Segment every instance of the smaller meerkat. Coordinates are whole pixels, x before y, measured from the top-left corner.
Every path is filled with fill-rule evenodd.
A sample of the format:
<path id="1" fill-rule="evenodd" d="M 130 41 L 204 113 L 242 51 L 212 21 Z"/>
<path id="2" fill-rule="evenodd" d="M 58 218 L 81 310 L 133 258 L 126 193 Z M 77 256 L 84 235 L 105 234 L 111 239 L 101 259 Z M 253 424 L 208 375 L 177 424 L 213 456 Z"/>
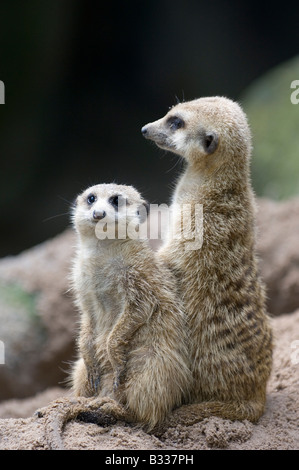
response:
<path id="1" fill-rule="evenodd" d="M 175 425 L 179 422 L 190 424 L 208 416 L 215 415 L 228 419 L 257 421 L 264 411 L 266 396 L 266 386 L 272 367 L 272 337 L 270 323 L 265 308 L 264 287 L 259 275 L 255 247 L 255 202 L 250 180 L 251 135 L 246 116 L 238 104 L 224 97 L 207 97 L 177 104 L 162 118 L 143 127 L 142 134 L 160 147 L 183 157 L 186 163 L 184 171 L 177 183 L 173 197 L 173 233 L 165 241 L 158 254 L 176 276 L 190 331 L 189 350 L 193 380 L 189 405 L 174 412 L 168 423 Z M 196 205 L 203 207 L 202 244 L 199 249 L 188 249 L 189 242 L 180 235 L 186 209 L 191 207 L 191 226 L 196 236 Z"/>
<path id="2" fill-rule="evenodd" d="M 127 410 L 133 419 L 146 425 L 151 428 L 164 419 L 170 410 L 181 405 L 188 392 L 190 376 L 187 359 L 185 318 L 176 295 L 175 279 L 150 248 L 148 240 L 135 237 L 134 227 L 146 220 L 145 202 L 133 187 L 113 184 L 104 184 L 91 187 L 78 197 L 74 215 L 74 223 L 79 239 L 78 251 L 73 271 L 73 285 L 81 315 L 81 323 L 79 345 L 81 356 L 73 372 L 73 386 L 76 396 L 98 396 L 116 398 Z M 96 227 L 99 222 L 115 225 L 116 239 L 98 239 Z M 121 225 L 126 229 L 123 238 L 119 238 Z M 128 230 L 131 226 L 131 238 Z"/>
<path id="3" fill-rule="evenodd" d="M 92 410 L 100 409 L 102 397 L 105 413 L 120 419 L 140 423 L 149 430 L 162 421 L 170 411 L 186 401 L 191 377 L 188 362 L 185 317 L 176 294 L 176 281 L 150 247 L 147 239 L 138 238 L 135 228 L 146 219 L 146 203 L 133 187 L 113 184 L 101 184 L 89 188 L 77 197 L 73 218 L 75 228 L 78 235 L 78 247 L 73 269 L 73 288 L 81 315 L 79 339 L 79 349 L 80 357 L 75 364 L 71 376 L 73 390 L 76 397 L 91 397 L 95 399 Z M 72 410 L 65 410 L 66 418 L 80 414 L 78 403 Z M 115 228 L 115 238 L 102 238 L 110 227 Z M 83 400 L 82 413 L 87 402 Z"/>
<path id="4" fill-rule="evenodd" d="M 146 202 L 133 187 L 113 184 L 100 184 L 89 188 L 77 197 L 74 209 L 73 220 L 78 237 L 77 253 L 72 271 L 72 283 L 81 317 L 78 345 L 80 357 L 74 365 L 70 379 L 76 399 L 61 399 L 36 413 L 36 417 L 44 417 L 50 446 L 59 449 L 63 448 L 61 434 L 64 423 L 74 418 L 103 425 L 112 424 L 119 420 L 141 424 L 147 432 L 164 420 L 170 411 L 188 401 L 191 378 L 187 348 L 187 332 L 185 316 L 178 297 L 175 278 L 151 249 L 147 239 L 138 236 L 136 228 L 146 220 Z M 110 226 L 112 238 L 106 237 Z"/>

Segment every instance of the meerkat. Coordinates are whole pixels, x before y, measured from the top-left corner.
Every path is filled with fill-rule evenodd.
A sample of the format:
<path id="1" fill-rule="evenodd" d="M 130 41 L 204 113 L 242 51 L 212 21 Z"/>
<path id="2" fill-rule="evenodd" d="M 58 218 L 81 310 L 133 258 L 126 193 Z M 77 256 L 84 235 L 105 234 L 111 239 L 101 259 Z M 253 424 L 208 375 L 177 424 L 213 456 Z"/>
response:
<path id="1" fill-rule="evenodd" d="M 162 148 L 183 157 L 186 166 L 176 185 L 172 200 L 173 215 L 172 232 L 164 241 L 157 255 L 177 277 L 181 297 L 191 333 L 188 344 L 192 375 L 189 405 L 181 407 L 169 416 L 168 425 L 191 424 L 212 415 L 216 415 L 225 419 L 257 421 L 263 413 L 266 399 L 266 385 L 270 374 L 272 362 L 272 337 L 270 324 L 265 308 L 265 289 L 259 276 L 255 246 L 255 201 L 250 179 L 251 134 L 246 116 L 238 104 L 224 97 L 207 97 L 177 104 L 163 118 L 142 127 L 142 135 Z M 180 236 L 182 219 L 187 208 L 191 207 L 191 219 L 192 233 L 197 234 L 195 215 L 197 204 L 203 208 L 202 243 L 198 249 L 190 249 L 189 241 Z"/>
<path id="2" fill-rule="evenodd" d="M 146 219 L 146 203 L 139 193 L 131 186 L 111 184 L 100 184 L 89 188 L 76 198 L 73 220 L 78 237 L 78 246 L 72 274 L 72 283 L 81 317 L 78 347 L 80 356 L 73 368 L 71 375 L 72 390 L 80 402 L 72 402 L 69 407 L 58 404 L 61 409 L 60 428 L 65 420 L 87 413 L 99 411 L 98 416 L 91 419 L 99 423 L 101 411 L 105 413 L 104 422 L 109 414 L 116 419 L 139 423 L 148 431 L 163 421 L 170 411 L 186 402 L 192 375 L 188 366 L 187 331 L 185 316 L 176 293 L 176 280 L 150 247 L 147 239 L 142 237 L 137 229 Z M 89 402 L 78 397 L 94 398 Z"/>
<path id="3" fill-rule="evenodd" d="M 74 214 L 74 224 L 79 237 L 79 247 L 73 271 L 73 286 L 81 316 L 79 347 L 81 357 L 74 369 L 72 381 L 75 396 L 99 396 L 116 398 L 127 408 L 136 420 L 151 427 L 163 419 L 170 410 L 180 405 L 187 395 L 190 376 L 187 358 L 186 341 L 182 328 L 186 334 L 185 317 L 176 294 L 175 279 L 151 249 L 147 239 L 139 237 L 134 227 L 146 220 L 145 207 L 149 207 L 134 187 L 112 184 L 103 184 L 89 188 L 78 197 Z M 112 238 L 99 239 L 95 228 L 99 221 L 103 224 L 112 224 Z M 125 230 L 120 238 L 121 222 Z M 131 233 L 127 230 L 131 225 Z"/>

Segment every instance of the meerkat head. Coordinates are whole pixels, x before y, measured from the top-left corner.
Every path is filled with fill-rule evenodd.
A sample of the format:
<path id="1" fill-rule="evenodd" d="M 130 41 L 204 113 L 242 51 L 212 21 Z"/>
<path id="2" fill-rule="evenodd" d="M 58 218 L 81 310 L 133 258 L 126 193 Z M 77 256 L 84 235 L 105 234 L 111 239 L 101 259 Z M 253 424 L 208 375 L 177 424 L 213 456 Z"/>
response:
<path id="1" fill-rule="evenodd" d="M 240 150 L 244 149 L 248 155 L 250 147 L 250 133 L 246 117 L 238 104 L 224 97 L 212 97 L 210 98 L 202 98 L 187 102 L 180 103 L 173 107 L 163 118 L 142 127 L 141 131 L 144 137 L 155 142 L 158 147 L 175 153 L 183 157 L 190 163 L 196 164 L 200 161 L 206 163 L 219 161 L 223 162 L 223 158 L 229 159 L 236 153 L 240 154 Z"/>
<path id="2" fill-rule="evenodd" d="M 146 221 L 149 209 L 149 204 L 144 200 L 136 189 L 130 186 L 113 184 L 99 184 L 88 188 L 81 194 L 77 198 L 74 205 L 73 218 L 73 222 L 76 229 L 81 235 L 93 237 L 97 237 L 97 232 L 96 227 L 99 221 L 102 227 L 111 227 L 116 228 L 115 237 L 117 240 L 118 230 L 121 224 L 124 229 L 129 225 L 139 225 Z"/>

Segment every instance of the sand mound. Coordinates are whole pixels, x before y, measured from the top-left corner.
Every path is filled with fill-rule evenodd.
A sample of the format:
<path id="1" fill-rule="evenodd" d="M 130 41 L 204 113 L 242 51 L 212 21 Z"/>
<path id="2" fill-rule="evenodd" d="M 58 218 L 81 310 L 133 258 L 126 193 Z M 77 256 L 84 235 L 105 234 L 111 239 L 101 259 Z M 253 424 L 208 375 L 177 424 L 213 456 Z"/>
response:
<path id="1" fill-rule="evenodd" d="M 65 449 L 132 450 L 185 450 L 208 449 L 266 449 L 294 450 L 299 448 L 299 309 L 292 314 L 281 316 L 273 319 L 273 326 L 276 338 L 276 342 L 274 354 L 274 366 L 268 389 L 268 399 L 265 413 L 256 425 L 247 421 L 239 422 L 234 422 L 214 417 L 205 420 L 189 427 L 181 425 L 167 430 L 160 438 L 145 433 L 138 428 L 121 423 L 104 428 L 96 425 L 72 421 L 65 426 L 62 436 Z M 47 404 L 52 400 L 66 392 L 56 388 L 43 393 L 34 398 L 23 400 L 11 400 L 4 402 L 0 405 L 0 416 L 7 419 L 0 419 L 0 449 L 4 450 L 13 449 L 49 449 L 45 429 L 45 421 L 32 415 L 35 409 Z"/>

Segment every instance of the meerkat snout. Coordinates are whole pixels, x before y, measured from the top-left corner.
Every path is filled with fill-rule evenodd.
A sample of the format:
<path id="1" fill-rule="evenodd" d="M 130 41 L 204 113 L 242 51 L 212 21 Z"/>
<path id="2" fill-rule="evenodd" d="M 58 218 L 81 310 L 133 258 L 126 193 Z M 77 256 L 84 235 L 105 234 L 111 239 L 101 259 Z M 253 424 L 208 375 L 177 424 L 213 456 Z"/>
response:
<path id="1" fill-rule="evenodd" d="M 147 126 L 143 126 L 141 129 L 141 132 L 144 137 L 146 137 L 147 131 Z"/>
<path id="2" fill-rule="evenodd" d="M 93 219 L 97 220 L 101 220 L 106 217 L 106 212 L 103 210 L 94 210 L 93 213 Z"/>

